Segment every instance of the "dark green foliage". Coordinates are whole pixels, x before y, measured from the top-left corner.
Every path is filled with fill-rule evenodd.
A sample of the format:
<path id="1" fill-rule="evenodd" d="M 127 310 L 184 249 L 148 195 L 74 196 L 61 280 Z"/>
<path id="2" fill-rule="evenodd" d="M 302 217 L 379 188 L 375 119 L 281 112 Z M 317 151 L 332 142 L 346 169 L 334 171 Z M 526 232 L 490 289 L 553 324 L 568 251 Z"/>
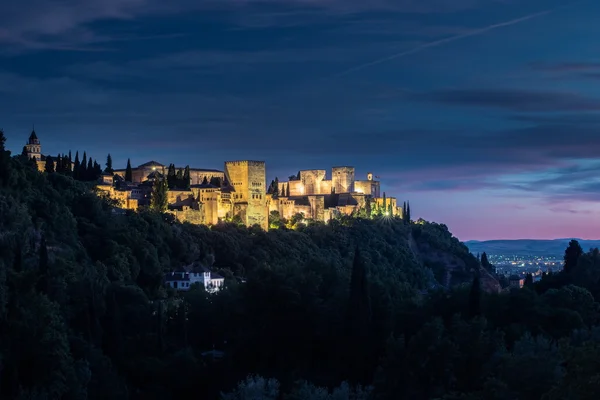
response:
<path id="1" fill-rule="evenodd" d="M 288 197 L 290 197 L 290 185 L 289 182 L 286 186 L 286 194 L 284 194 Z"/>
<path id="2" fill-rule="evenodd" d="M 211 177 L 209 181 L 210 184 L 216 186 L 216 187 L 220 187 L 223 186 L 223 183 L 219 177 Z"/>
<path id="3" fill-rule="evenodd" d="M 469 316 L 472 318 L 480 315 L 481 311 L 481 302 L 482 292 L 481 287 L 480 274 L 476 273 L 471 286 L 469 294 Z"/>
<path id="4" fill-rule="evenodd" d="M 479 277 L 480 262 L 442 225 L 419 220 L 409 227 L 398 218 L 362 219 L 341 216 L 326 224 L 303 223 L 295 216 L 297 229 L 276 229 L 269 232 L 226 223 L 210 227 L 179 224 L 156 212 L 113 213 L 110 203 L 94 195 L 91 184 L 60 174 L 41 174 L 19 157 L 5 159 L 0 201 L 0 399 L 217 399 L 222 391 L 225 398 L 342 399 L 596 399 L 599 352 L 600 251 L 581 253 L 569 271 L 550 274 L 530 287 L 497 294 L 485 293 L 485 270 Z M 198 260 L 226 278 L 226 289 L 211 296 L 200 286 L 182 294 L 163 287 L 163 273 Z M 451 280 L 461 285 L 437 290 L 430 268 L 437 261 L 443 278 L 449 258 L 454 262 Z M 270 224 L 283 225 L 281 217 L 271 213 Z M 212 349 L 223 352 L 223 358 L 206 355 Z M 166 179 L 156 181 L 166 187 Z"/>
<path id="5" fill-rule="evenodd" d="M 110 154 L 107 155 L 106 163 L 106 167 L 104 171 L 112 175 L 114 172 L 112 158 Z"/>
<path id="6" fill-rule="evenodd" d="M 167 179 L 164 175 L 162 178 L 157 178 L 154 183 L 152 192 L 151 197 L 151 203 L 150 207 L 153 211 L 161 213 L 167 211 L 168 201 L 168 184 Z"/>
<path id="7" fill-rule="evenodd" d="M 79 180 L 81 165 L 79 158 L 78 150 L 77 152 L 76 150 L 75 162 L 74 160 L 73 171 L 73 177 L 77 180 Z"/>
<path id="8" fill-rule="evenodd" d="M 190 175 L 190 169 L 189 165 L 187 165 L 184 170 L 183 176 L 182 187 L 184 189 L 189 189 L 190 187 L 191 176 Z"/>
<path id="9" fill-rule="evenodd" d="M 133 181 L 132 170 L 130 159 L 128 159 L 126 169 L 125 176 L 124 178 L 126 182 L 131 182 Z"/>
<path id="10" fill-rule="evenodd" d="M 45 172 L 49 174 L 54 173 L 55 171 L 55 166 L 53 158 L 51 156 L 47 156 L 46 158 L 45 165 Z"/>
<path id="11" fill-rule="evenodd" d="M 577 264 L 580 256 L 583 254 L 583 250 L 579 244 L 578 240 L 570 240 L 568 247 L 565 251 L 564 260 L 564 266 L 563 268 L 565 272 L 569 273 L 573 271 Z"/>

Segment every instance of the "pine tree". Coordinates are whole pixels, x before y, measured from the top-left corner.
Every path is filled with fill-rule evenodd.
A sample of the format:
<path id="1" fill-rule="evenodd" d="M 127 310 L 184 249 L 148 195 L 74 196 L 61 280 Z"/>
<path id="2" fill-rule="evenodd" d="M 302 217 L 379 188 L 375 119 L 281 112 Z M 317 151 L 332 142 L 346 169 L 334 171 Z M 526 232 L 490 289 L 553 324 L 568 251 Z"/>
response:
<path id="1" fill-rule="evenodd" d="M 105 172 L 110 174 L 112 175 L 114 174 L 112 158 L 110 154 L 110 152 L 107 156 Z"/>
<path id="2" fill-rule="evenodd" d="M 481 311 L 481 287 L 480 276 L 479 271 L 477 271 L 473 280 L 469 295 L 469 314 L 472 318 L 480 315 Z"/>
<path id="3" fill-rule="evenodd" d="M 191 176 L 190 173 L 190 169 L 189 165 L 186 165 L 183 175 L 183 189 L 189 189 L 190 187 Z"/>
<path id="4" fill-rule="evenodd" d="M 80 174 L 81 168 L 78 151 L 76 151 L 75 162 L 74 160 L 73 171 L 73 178 L 77 180 L 81 179 L 80 178 Z"/>
<path id="5" fill-rule="evenodd" d="M 153 211 L 158 212 L 166 212 L 168 205 L 168 189 L 169 191 L 167 180 L 165 176 L 164 177 L 164 170 L 162 178 L 157 178 L 154 182 L 151 199 L 151 203 L 150 207 Z"/>
<path id="6" fill-rule="evenodd" d="M 45 168 L 45 172 L 49 174 L 53 173 L 55 172 L 55 168 L 53 159 L 51 156 L 47 156 L 46 159 Z"/>
<path id="7" fill-rule="evenodd" d="M 131 166 L 130 159 L 128 159 L 126 168 L 125 177 L 125 181 L 130 182 L 132 182 L 133 178 L 132 177 L 132 168 Z"/>

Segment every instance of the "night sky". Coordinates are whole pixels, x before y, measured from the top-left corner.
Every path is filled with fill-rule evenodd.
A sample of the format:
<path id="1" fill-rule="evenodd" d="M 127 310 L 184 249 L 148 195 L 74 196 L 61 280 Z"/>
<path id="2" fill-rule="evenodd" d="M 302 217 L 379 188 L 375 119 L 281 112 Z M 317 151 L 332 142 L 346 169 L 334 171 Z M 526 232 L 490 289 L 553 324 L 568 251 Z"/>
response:
<path id="1" fill-rule="evenodd" d="M 193 0 L 9 0 L 0 2 L 0 124 L 8 138 L 7 147 L 19 153 L 34 124 L 45 153 L 85 150 L 103 163 L 109 151 L 117 168 L 124 168 L 129 156 L 134 166 L 150 160 L 186 166 L 222 169 L 224 160 L 253 159 L 266 160 L 269 181 L 277 175 L 281 179 L 302 169 L 328 169 L 336 165 L 354 165 L 359 177 L 371 172 L 381 177 L 387 195 L 410 200 L 413 216 L 446 224 L 461 240 L 501 238 L 600 238 L 600 43 L 600 2 L 543 0 L 388 0 Z"/>

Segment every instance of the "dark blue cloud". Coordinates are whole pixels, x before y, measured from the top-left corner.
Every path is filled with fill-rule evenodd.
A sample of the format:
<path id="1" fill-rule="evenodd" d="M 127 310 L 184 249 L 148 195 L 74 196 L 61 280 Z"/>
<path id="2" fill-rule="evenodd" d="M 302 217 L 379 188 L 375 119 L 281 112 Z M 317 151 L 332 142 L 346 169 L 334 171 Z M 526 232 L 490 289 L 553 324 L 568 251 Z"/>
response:
<path id="1" fill-rule="evenodd" d="M 569 166 L 582 167 L 600 152 L 597 136 L 600 104 L 590 87 L 550 79 L 554 69 L 591 74 L 596 73 L 592 56 L 571 64 L 570 42 L 595 53 L 594 32 L 600 33 L 593 15 L 597 5 L 539 14 L 564 2 L 560 1 L 447 0 L 288 0 L 247 1 L 67 0 L 55 5 L 41 0 L 24 0 L 18 3 L 0 2 L 0 124 L 8 135 L 8 147 L 19 151 L 33 123 L 48 153 L 84 148 L 100 160 L 110 151 L 117 165 L 124 165 L 128 157 L 135 165 L 151 159 L 220 169 L 226 159 L 257 158 L 266 159 L 270 177 L 287 176 L 302 168 L 328 168 L 335 164 L 354 164 L 360 175 L 372 170 L 383 177 L 385 189 L 402 197 L 456 194 L 457 205 L 443 204 L 453 210 L 490 192 L 480 203 L 493 203 L 515 193 L 554 198 L 561 184 L 542 180 L 571 177 L 572 198 L 590 196 L 583 190 L 594 171 L 559 171 Z M 435 219 L 452 218 L 426 197 L 419 197 L 425 214 L 440 213 Z M 556 27 L 576 18 L 577 26 Z M 578 28 L 587 26 L 586 36 Z"/>

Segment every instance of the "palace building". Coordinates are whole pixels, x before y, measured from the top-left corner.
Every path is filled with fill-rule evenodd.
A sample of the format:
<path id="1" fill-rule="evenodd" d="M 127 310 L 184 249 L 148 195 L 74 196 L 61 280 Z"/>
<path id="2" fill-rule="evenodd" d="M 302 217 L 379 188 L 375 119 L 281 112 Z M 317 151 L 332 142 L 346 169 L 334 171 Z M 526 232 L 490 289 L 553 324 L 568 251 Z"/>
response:
<path id="1" fill-rule="evenodd" d="M 258 225 L 267 231 L 269 227 L 269 214 L 277 212 L 281 218 L 289 219 L 301 213 L 305 219 L 326 222 L 338 215 L 350 215 L 375 206 L 384 211 L 386 215 L 402 215 L 402 207 L 398 207 L 397 198 L 381 196 L 380 182 L 370 173 L 366 174 L 366 179 L 356 179 L 355 167 L 349 166 L 332 167 L 329 179 L 326 170 L 312 169 L 299 171 L 297 175 L 290 176 L 289 180 L 281 182 L 276 179 L 267 188 L 266 179 L 266 165 L 264 161 L 241 160 L 224 162 L 224 170 L 197 168 L 189 168 L 189 184 L 184 184 L 185 188 L 172 187 L 168 192 L 168 212 L 174 215 L 179 221 L 197 224 L 213 225 L 223 221 L 237 220 L 248 226 Z M 103 173 L 96 188 L 116 201 L 120 208 L 133 210 L 150 205 L 153 186 L 157 180 L 165 178 L 167 166 L 156 161 L 150 161 L 131 169 L 131 182 L 125 181 L 126 169 L 115 170 L 113 174 Z M 42 155 L 41 141 L 32 130 L 24 150 L 30 158 L 35 158 L 39 170 L 44 172 L 47 156 Z"/>

